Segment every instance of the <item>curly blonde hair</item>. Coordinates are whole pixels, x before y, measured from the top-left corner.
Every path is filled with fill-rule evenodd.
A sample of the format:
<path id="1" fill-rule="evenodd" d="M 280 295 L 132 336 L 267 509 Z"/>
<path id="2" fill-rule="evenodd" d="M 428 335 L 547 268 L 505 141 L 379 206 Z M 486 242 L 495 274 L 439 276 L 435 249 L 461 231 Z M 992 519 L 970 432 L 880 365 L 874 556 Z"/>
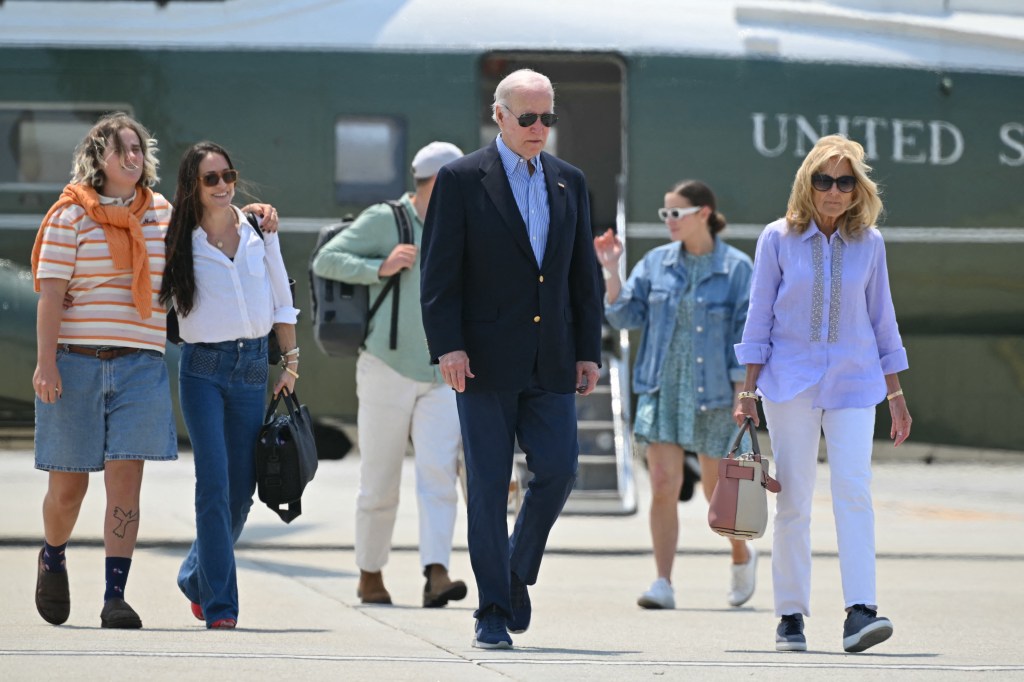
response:
<path id="1" fill-rule="evenodd" d="M 860 144 L 841 135 L 829 135 L 819 139 L 807 155 L 796 174 L 787 206 L 786 217 L 790 228 L 799 234 L 807 230 L 812 219 L 820 223 L 814 204 L 814 190 L 812 186 L 812 175 L 823 170 L 827 162 L 834 159 L 845 159 L 849 161 L 857 181 L 850 206 L 839 222 L 839 229 L 844 238 L 855 238 L 870 227 L 875 225 L 883 209 L 879 187 L 869 176 L 871 168 L 865 161 L 865 152 Z"/>
<path id="2" fill-rule="evenodd" d="M 73 184 L 88 185 L 98 190 L 103 187 L 106 179 L 102 169 L 102 162 L 107 153 L 108 145 L 112 143 L 122 161 L 126 158 L 126 152 L 118 134 L 124 128 L 132 129 L 138 136 L 144 151 L 143 173 L 138 184 L 148 187 L 153 187 L 160 181 L 157 172 L 159 164 L 156 154 L 158 150 L 156 140 L 143 125 L 124 112 L 114 112 L 101 117 L 75 149 L 72 165 L 71 180 Z"/>

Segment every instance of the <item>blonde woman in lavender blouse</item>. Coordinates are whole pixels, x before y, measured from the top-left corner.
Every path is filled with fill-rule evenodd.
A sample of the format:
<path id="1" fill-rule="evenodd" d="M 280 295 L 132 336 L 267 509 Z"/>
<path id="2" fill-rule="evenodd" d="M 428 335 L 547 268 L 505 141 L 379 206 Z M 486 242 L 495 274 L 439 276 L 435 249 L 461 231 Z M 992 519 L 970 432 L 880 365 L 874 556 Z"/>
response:
<path id="1" fill-rule="evenodd" d="M 875 406 L 887 398 L 892 422 L 890 436 L 897 447 L 909 437 L 912 422 L 897 374 L 909 367 L 891 298 L 882 233 L 874 226 L 882 208 L 877 186 L 870 178 L 862 145 L 838 135 L 822 137 L 804 160 L 795 177 L 785 217 L 767 226 L 758 240 L 748 315 L 741 342 L 734 347 L 739 361 L 746 366 L 746 378 L 734 416 L 738 424 L 748 417 L 758 422 L 756 400 L 762 399 L 782 493 L 778 495 L 774 524 L 772 567 L 776 616 L 781 617 L 776 633 L 777 651 L 806 651 L 802 617 L 810 615 L 810 517 L 819 441 L 823 431 L 826 442 L 846 616 L 843 633 L 844 651 L 858 653 L 891 637 L 892 621 L 877 615 L 875 572 L 874 518 L 870 488 Z"/>

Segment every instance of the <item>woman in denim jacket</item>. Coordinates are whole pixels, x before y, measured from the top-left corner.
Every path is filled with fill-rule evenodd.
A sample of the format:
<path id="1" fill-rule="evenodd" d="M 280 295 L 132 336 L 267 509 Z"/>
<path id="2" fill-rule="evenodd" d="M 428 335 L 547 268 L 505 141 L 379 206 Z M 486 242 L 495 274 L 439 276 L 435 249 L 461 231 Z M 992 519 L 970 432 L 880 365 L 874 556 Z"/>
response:
<path id="1" fill-rule="evenodd" d="M 716 237 L 727 226 L 709 187 L 699 181 L 685 181 L 666 194 L 659 216 L 666 223 L 671 243 L 651 250 L 634 268 L 624 287 L 618 275 L 622 244 L 610 231 L 595 239 L 595 250 L 606 273 L 607 287 L 605 311 L 609 323 L 616 328 L 643 328 L 633 376 L 633 389 L 639 396 L 633 434 L 645 444 L 652 491 L 650 522 L 658 578 L 637 602 L 643 608 L 675 608 L 671 574 L 678 538 L 677 502 L 684 476 L 684 449 L 699 452 L 704 493 L 709 500 L 718 478 L 718 460 L 726 454 L 736 430 L 732 415 L 744 371 L 732 348 L 741 337 L 747 313 L 752 266 L 750 257 Z M 728 602 L 738 607 L 750 599 L 755 589 L 757 551 L 743 541 L 732 540 L 732 581 Z"/>

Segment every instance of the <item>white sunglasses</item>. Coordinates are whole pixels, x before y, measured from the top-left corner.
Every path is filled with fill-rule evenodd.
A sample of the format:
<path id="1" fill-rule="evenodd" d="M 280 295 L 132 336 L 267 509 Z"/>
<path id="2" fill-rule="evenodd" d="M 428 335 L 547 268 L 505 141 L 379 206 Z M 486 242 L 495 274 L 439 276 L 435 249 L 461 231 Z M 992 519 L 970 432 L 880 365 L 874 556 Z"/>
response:
<path id="1" fill-rule="evenodd" d="M 681 208 L 662 208 L 658 209 L 658 217 L 663 221 L 670 219 L 677 220 L 697 212 L 703 207 L 699 206 L 693 206 L 695 207 Z"/>

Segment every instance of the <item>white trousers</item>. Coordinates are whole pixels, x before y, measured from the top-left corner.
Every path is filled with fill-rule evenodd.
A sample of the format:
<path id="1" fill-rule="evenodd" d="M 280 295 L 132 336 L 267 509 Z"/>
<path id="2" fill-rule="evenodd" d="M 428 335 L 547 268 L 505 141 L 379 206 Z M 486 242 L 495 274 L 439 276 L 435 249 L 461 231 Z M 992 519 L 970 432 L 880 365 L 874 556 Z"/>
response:
<path id="1" fill-rule="evenodd" d="M 447 385 L 410 380 L 376 357 L 364 351 L 357 360 L 358 434 L 360 457 L 360 478 L 357 498 L 355 547 L 357 567 L 368 572 L 377 572 L 387 563 L 399 503 L 402 466 L 410 438 L 414 448 L 419 524 L 420 558 L 423 567 L 433 564 L 449 565 L 457 506 L 457 465 L 461 436 L 454 392 Z"/>
<path id="2" fill-rule="evenodd" d="M 818 389 L 814 386 L 789 401 L 778 403 L 765 399 L 763 403 L 777 474 L 783 490 L 778 494 L 774 522 L 772 569 L 776 616 L 799 613 L 810 616 L 811 549 L 810 524 L 820 436 L 824 432 L 830 474 L 832 502 L 845 607 L 857 604 L 876 605 L 874 517 L 870 487 L 875 407 L 821 410 L 812 406 Z"/>

